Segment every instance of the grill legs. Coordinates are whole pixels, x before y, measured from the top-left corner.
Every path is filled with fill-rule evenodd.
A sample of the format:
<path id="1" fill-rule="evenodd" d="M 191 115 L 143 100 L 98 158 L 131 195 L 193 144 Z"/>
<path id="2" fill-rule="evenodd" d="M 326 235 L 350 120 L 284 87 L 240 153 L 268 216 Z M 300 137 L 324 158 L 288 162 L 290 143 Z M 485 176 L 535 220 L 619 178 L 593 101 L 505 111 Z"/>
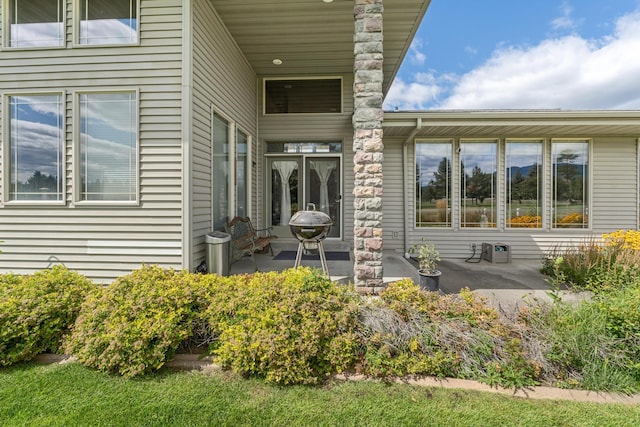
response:
<path id="1" fill-rule="evenodd" d="M 307 242 L 312 242 L 317 245 L 319 253 L 323 271 L 329 277 L 329 272 L 326 258 L 324 250 L 322 240 L 310 240 Z M 300 241 L 298 248 L 295 262 L 294 267 L 295 269 L 301 265 L 302 257 L 305 248 L 304 247 L 305 241 Z"/>

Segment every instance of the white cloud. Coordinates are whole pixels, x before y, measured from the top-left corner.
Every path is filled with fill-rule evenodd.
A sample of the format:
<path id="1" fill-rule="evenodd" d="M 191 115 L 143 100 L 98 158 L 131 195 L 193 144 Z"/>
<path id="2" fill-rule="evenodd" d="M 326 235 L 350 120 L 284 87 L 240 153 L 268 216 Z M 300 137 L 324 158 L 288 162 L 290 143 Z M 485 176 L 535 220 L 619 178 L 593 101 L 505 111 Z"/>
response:
<path id="1" fill-rule="evenodd" d="M 553 20 L 551 24 L 554 30 L 572 30 L 577 26 L 571 15 L 573 11 L 572 7 L 565 0 L 560 7 L 563 15 Z"/>
<path id="2" fill-rule="evenodd" d="M 396 78 L 391 87 L 385 99 L 384 108 L 388 110 L 398 109 L 403 110 L 421 110 L 426 108 L 428 104 L 432 104 L 442 90 L 440 86 L 435 80 L 432 74 L 424 73 L 419 73 L 416 75 L 417 81 L 406 83 L 400 78 Z"/>
<path id="3" fill-rule="evenodd" d="M 624 16 L 618 20 L 613 34 L 599 40 L 587 40 L 576 35 L 548 39 L 534 46 L 520 47 L 501 47 L 493 53 L 492 57 L 478 68 L 457 78 L 438 76 L 432 72 L 428 74 L 429 79 L 425 81 L 423 75 L 416 75 L 413 82 L 395 81 L 384 106 L 417 109 L 433 108 L 452 109 L 550 108 L 579 109 L 640 109 L 640 54 L 640 11 Z M 438 97 L 447 97 L 437 103 Z"/>
<path id="4" fill-rule="evenodd" d="M 411 62 L 418 65 L 423 65 L 426 60 L 426 55 L 421 51 L 422 45 L 422 41 L 417 38 L 412 41 L 410 46 L 409 53 L 409 58 Z"/>

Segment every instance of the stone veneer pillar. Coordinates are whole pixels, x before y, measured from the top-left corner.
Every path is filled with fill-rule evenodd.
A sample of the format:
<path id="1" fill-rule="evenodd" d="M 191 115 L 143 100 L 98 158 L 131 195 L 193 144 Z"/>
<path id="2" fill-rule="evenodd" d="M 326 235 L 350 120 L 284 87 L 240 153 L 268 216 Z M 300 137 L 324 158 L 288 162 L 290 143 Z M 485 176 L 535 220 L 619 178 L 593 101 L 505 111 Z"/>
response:
<path id="1" fill-rule="evenodd" d="M 383 63 L 383 0 L 354 0 L 355 31 L 354 38 L 354 110 L 353 117 L 354 139 L 353 143 L 355 180 L 353 193 L 354 197 L 354 282 L 359 292 L 370 294 L 379 292 L 383 286 L 382 243 L 383 143 L 383 133 L 382 129 L 383 111 L 382 107 Z"/>

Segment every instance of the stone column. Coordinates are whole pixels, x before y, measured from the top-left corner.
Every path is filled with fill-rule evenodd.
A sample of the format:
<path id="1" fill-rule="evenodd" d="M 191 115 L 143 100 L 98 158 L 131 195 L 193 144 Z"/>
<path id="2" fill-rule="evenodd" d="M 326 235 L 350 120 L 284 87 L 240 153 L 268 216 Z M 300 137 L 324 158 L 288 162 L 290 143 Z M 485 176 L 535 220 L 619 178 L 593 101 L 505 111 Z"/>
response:
<path id="1" fill-rule="evenodd" d="M 383 112 L 382 107 L 383 95 L 382 91 L 383 77 L 383 7 L 382 0 L 355 0 L 354 7 L 355 23 L 354 46 L 354 110 L 353 117 L 354 139 L 353 143 L 355 180 L 353 193 L 354 197 L 354 281 L 359 292 L 369 294 L 378 292 L 383 288 L 382 241 L 383 149 L 383 135 L 382 128 Z"/>

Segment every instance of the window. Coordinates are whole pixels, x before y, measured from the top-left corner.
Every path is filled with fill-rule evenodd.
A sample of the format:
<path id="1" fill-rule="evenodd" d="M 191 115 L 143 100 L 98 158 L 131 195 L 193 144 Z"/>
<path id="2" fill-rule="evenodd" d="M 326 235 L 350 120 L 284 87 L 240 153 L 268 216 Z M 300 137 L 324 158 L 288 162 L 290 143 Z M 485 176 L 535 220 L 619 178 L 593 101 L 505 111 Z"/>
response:
<path id="1" fill-rule="evenodd" d="M 484 142 L 478 141 L 460 142 L 460 151 L 461 191 L 460 204 L 461 227 L 473 227 L 496 228 L 496 175 L 497 145 L 496 141 Z"/>
<path id="2" fill-rule="evenodd" d="M 451 227 L 452 153 L 452 141 L 440 141 L 417 142 L 416 147 L 416 225 L 420 227 Z"/>
<path id="3" fill-rule="evenodd" d="M 506 208 L 507 215 L 506 226 L 513 228 L 542 228 L 542 161 L 543 141 L 539 140 L 506 141 L 506 163 Z"/>
<path id="4" fill-rule="evenodd" d="M 265 114 L 319 113 L 342 113 L 342 79 L 337 78 L 313 79 L 266 79 L 264 85 L 264 108 Z"/>
<path id="5" fill-rule="evenodd" d="M 589 143 L 584 140 L 560 140 L 552 142 L 552 180 L 553 228 L 588 228 L 588 182 L 589 178 L 588 171 Z"/>
<path id="6" fill-rule="evenodd" d="M 63 98 L 61 94 L 50 94 L 48 95 L 17 95 L 8 97 L 9 122 L 8 155 L 5 161 L 9 171 L 9 187 L 5 196 L 7 201 L 62 201 L 64 193 L 64 153 Z"/>
<path id="7" fill-rule="evenodd" d="M 111 93 L 79 93 L 79 108 L 80 142 L 79 146 L 80 168 L 80 201 L 133 201 L 137 199 L 138 178 L 137 97 L 135 92 L 115 92 Z"/>
<path id="8" fill-rule="evenodd" d="M 59 47 L 64 45 L 64 0 L 8 0 L 9 33 L 9 46 L 16 48 L 43 47 Z"/>
<path id="9" fill-rule="evenodd" d="M 79 44 L 84 45 L 117 44 L 132 44 L 137 42 L 138 36 L 138 0 L 79 0 L 79 13 L 80 17 L 79 40 Z"/>
<path id="10" fill-rule="evenodd" d="M 249 192 L 250 138 L 248 134 L 240 129 L 235 123 L 221 114 L 214 111 L 212 117 L 212 168 L 211 172 L 212 186 L 212 221 L 214 230 L 223 230 L 230 218 L 234 216 L 250 216 L 249 207 Z"/>
<path id="11" fill-rule="evenodd" d="M 236 178 L 235 187 L 236 215 L 241 216 L 248 216 L 248 190 L 247 186 L 248 168 L 248 144 L 249 138 L 243 131 L 238 130 L 236 134 Z"/>

